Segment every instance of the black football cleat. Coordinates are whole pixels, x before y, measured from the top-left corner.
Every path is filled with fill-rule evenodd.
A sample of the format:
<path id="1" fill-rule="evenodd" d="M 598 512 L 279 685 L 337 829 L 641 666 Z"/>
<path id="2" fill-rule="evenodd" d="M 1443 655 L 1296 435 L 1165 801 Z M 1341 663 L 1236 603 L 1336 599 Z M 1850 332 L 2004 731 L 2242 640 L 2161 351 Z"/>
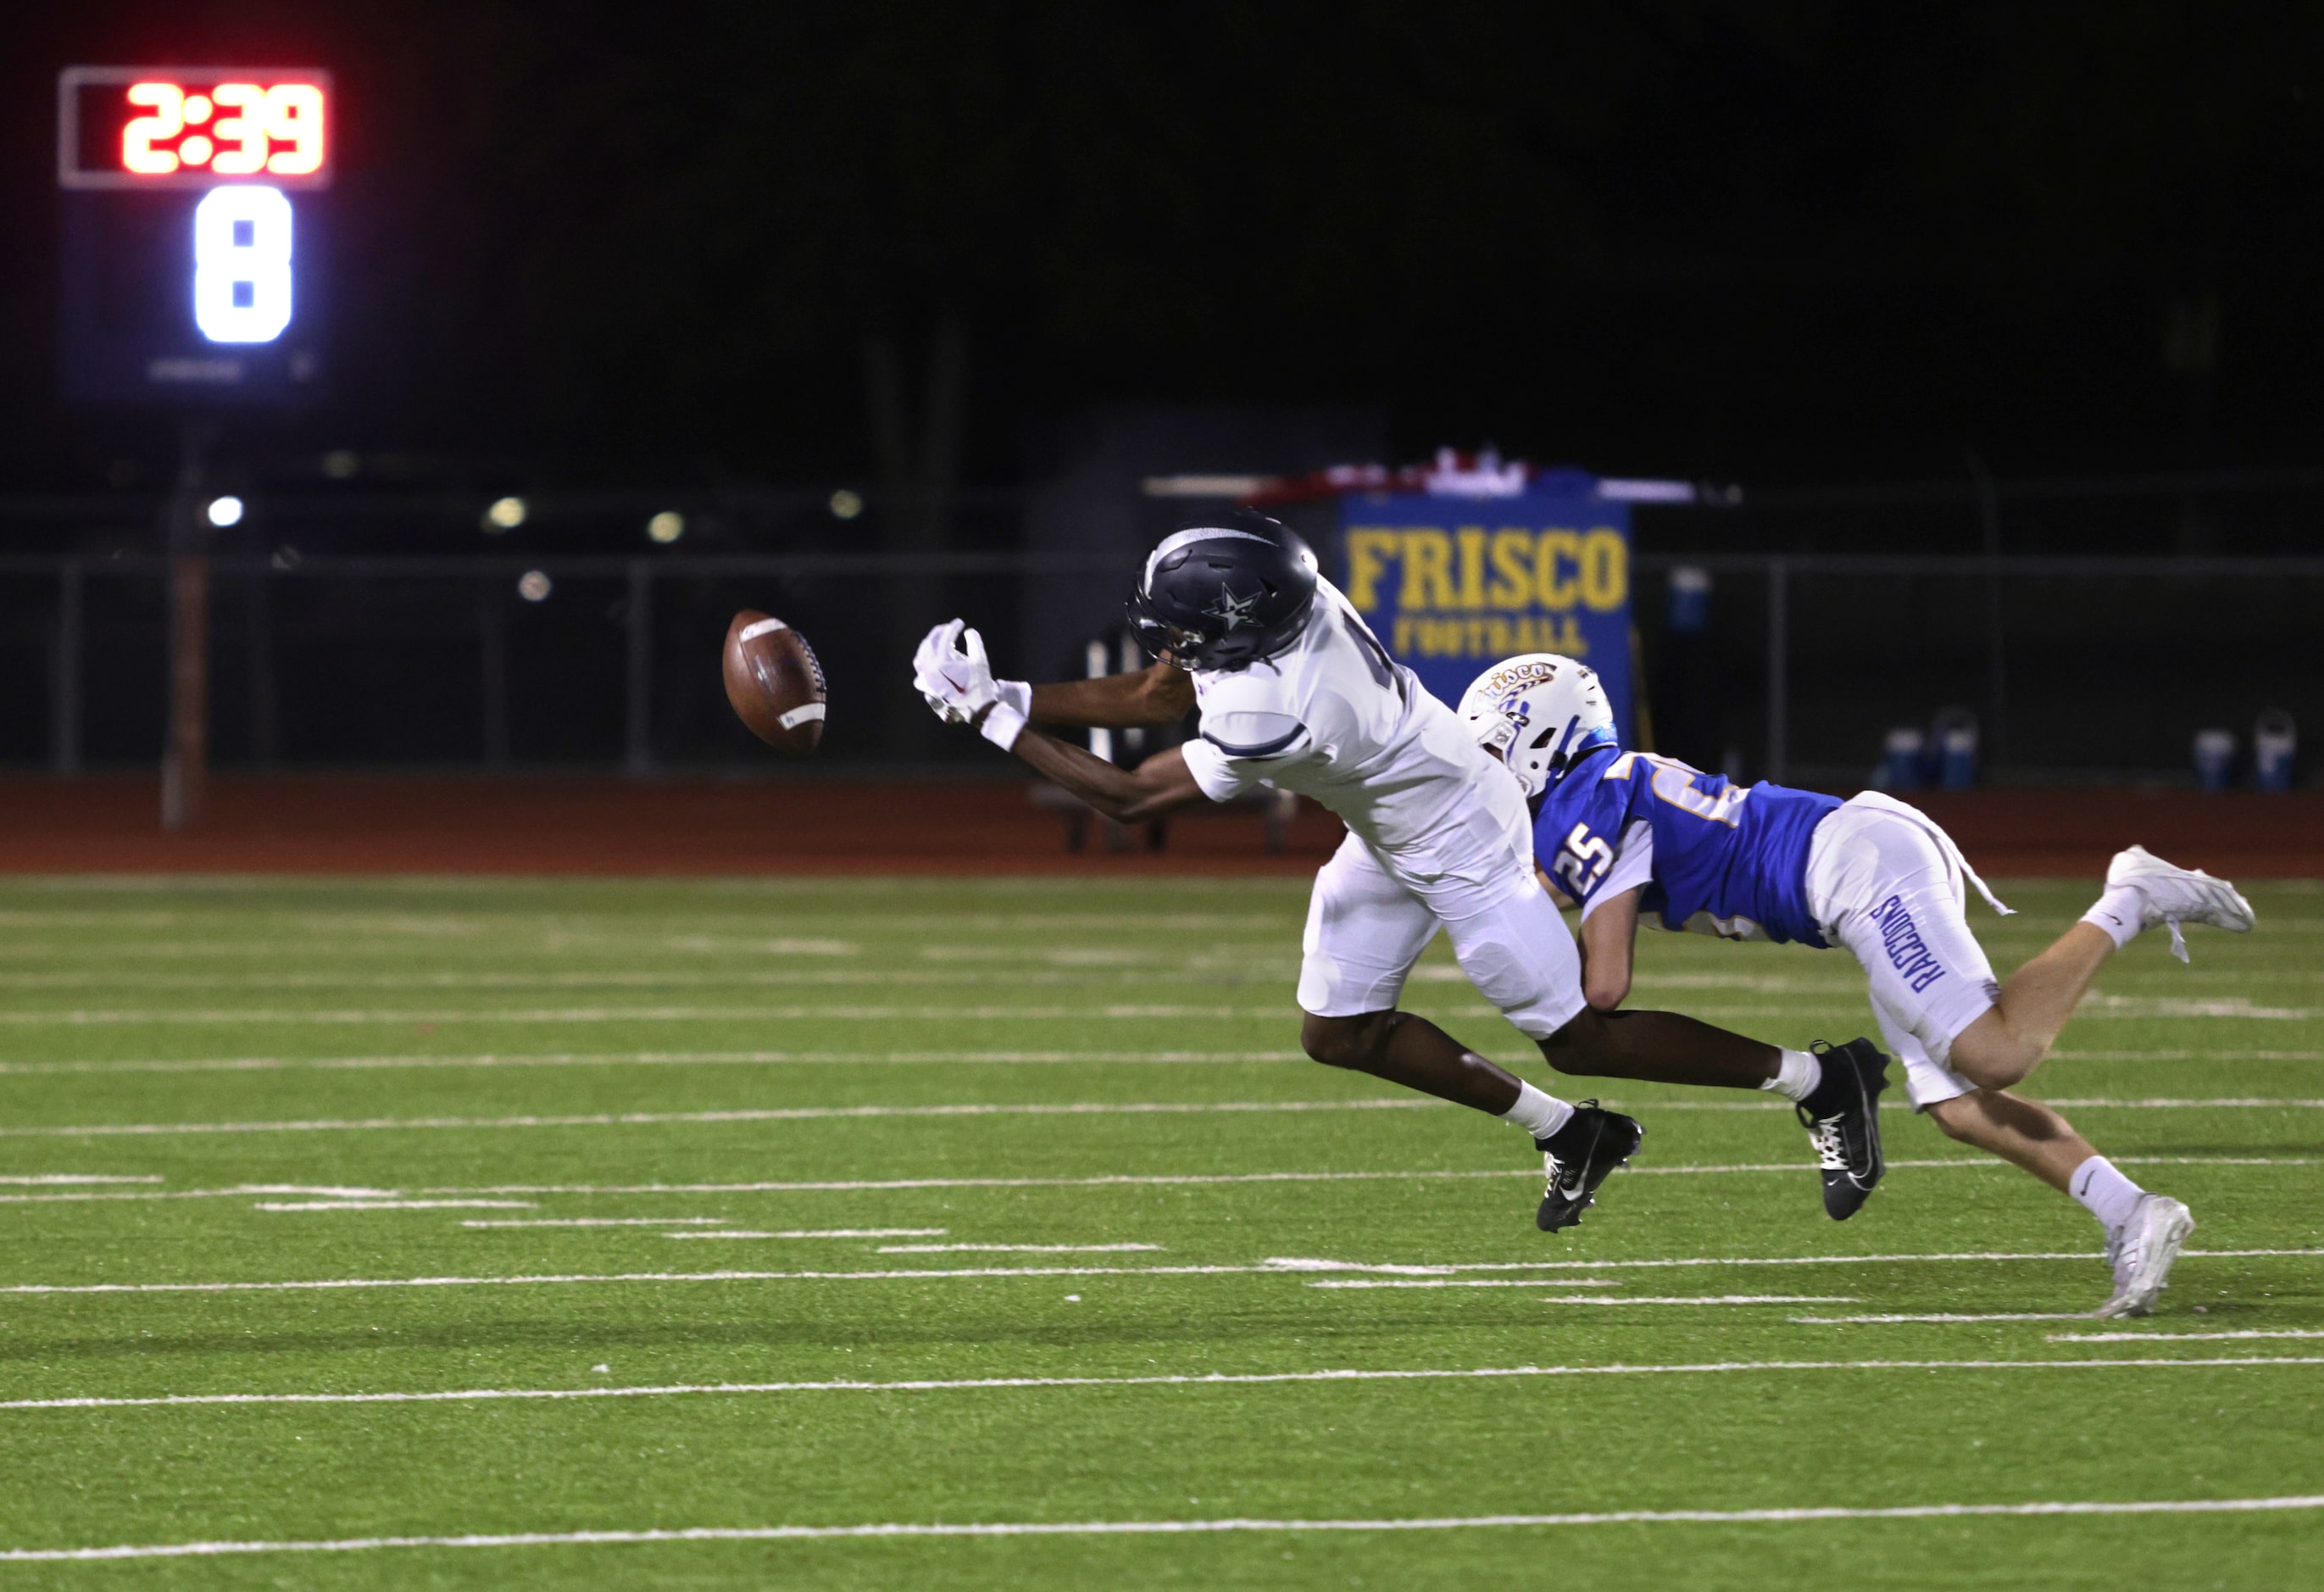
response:
<path id="1" fill-rule="evenodd" d="M 1536 1139 L 1536 1145 L 1544 1154 L 1547 1183 L 1536 1217 L 1539 1229 L 1551 1233 L 1579 1223 L 1582 1213 L 1593 1204 L 1596 1188 L 1637 1150 L 1644 1134 L 1642 1125 L 1631 1117 L 1600 1107 L 1594 1099 L 1578 1104 L 1566 1123 L 1545 1139 Z"/>
<path id="2" fill-rule="evenodd" d="M 1820 1041 L 1812 1048 L 1822 1062 L 1822 1077 L 1813 1093 L 1794 1108 L 1807 1131 L 1820 1160 L 1824 1207 L 1832 1220 L 1846 1220 L 1861 1208 L 1886 1171 L 1877 1115 L 1878 1097 L 1887 1086 L 1886 1072 L 1888 1058 L 1868 1039 L 1860 1038 L 1837 1048 Z"/>

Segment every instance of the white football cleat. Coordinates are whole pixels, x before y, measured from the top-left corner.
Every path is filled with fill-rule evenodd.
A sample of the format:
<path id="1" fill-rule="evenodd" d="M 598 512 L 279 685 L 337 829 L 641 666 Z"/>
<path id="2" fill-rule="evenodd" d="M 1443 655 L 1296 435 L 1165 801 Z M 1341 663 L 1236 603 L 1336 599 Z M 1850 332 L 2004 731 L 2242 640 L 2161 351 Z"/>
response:
<path id="1" fill-rule="evenodd" d="M 2227 881 L 2217 879 L 2201 870 L 2181 868 L 2150 854 L 2143 846 L 2135 845 L 2113 856 L 2107 875 L 2107 886 L 2129 885 L 2140 893 L 2145 908 L 2143 928 L 2168 925 L 2173 954 L 2183 962 L 2190 960 L 2180 924 L 2187 920 L 2239 933 L 2251 931 L 2256 919 L 2247 900 Z"/>
<path id="2" fill-rule="evenodd" d="M 2123 1227 L 2110 1239 L 2107 1255 L 2115 1274 L 2115 1294 L 2092 1314 L 2100 1319 L 2149 1315 L 2194 1224 L 2185 1204 L 2163 1195 L 2143 1193 Z"/>

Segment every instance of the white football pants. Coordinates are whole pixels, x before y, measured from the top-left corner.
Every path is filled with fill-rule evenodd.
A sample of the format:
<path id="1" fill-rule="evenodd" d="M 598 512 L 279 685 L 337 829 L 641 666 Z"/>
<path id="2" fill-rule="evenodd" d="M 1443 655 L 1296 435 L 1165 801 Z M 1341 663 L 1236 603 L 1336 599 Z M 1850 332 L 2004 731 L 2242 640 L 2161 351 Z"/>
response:
<path id="1" fill-rule="evenodd" d="M 1579 957 L 1564 921 L 1531 872 L 1530 858 L 1499 857 L 1488 865 L 1419 879 L 1399 879 L 1352 833 L 1317 875 L 1305 932 L 1297 1001 L 1304 1011 L 1319 1016 L 1351 1016 L 1393 1009 L 1413 966 L 1441 927 L 1448 933 L 1460 967 L 1477 989 L 1526 1036 L 1544 1040 L 1565 1025 L 1584 1008 Z"/>
<path id="2" fill-rule="evenodd" d="M 1978 1087 L 1949 1067 L 1950 1046 L 1959 1033 L 1997 1003 L 2000 986 L 1966 919 L 1965 865 L 1948 837 L 1923 814 L 1878 792 L 1867 792 L 1826 816 L 1814 831 L 1804 880 L 1806 902 L 1828 941 L 1850 950 L 1868 976 L 1870 1000 L 1887 1048 L 1904 1062 L 1909 1097 L 1918 1110 L 1971 1091 Z"/>

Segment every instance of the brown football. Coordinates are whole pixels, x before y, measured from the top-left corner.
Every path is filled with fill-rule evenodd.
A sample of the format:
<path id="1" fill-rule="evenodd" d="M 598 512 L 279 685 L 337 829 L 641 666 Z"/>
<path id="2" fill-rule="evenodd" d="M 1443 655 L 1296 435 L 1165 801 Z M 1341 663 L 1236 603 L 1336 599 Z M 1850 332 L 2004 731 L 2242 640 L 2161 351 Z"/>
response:
<path id="1" fill-rule="evenodd" d="M 826 685 L 822 667 L 806 639 L 783 621 L 747 608 L 737 613 L 731 623 L 724 648 L 723 672 L 727 698 L 740 719 L 761 740 L 779 750 L 799 756 L 816 749 L 825 727 Z"/>

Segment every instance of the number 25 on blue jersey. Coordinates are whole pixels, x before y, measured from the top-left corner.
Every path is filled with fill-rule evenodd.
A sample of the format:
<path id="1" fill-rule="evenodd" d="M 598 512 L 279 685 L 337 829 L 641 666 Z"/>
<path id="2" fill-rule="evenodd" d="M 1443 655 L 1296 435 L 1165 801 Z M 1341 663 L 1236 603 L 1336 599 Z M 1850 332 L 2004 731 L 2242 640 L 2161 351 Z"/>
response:
<path id="1" fill-rule="evenodd" d="M 1565 893 L 1574 902 L 1581 902 L 1603 876 L 1614 859 L 1614 850 L 1605 838 L 1591 835 L 1586 823 L 1576 823 L 1551 864 L 1552 875 L 1563 883 Z"/>

